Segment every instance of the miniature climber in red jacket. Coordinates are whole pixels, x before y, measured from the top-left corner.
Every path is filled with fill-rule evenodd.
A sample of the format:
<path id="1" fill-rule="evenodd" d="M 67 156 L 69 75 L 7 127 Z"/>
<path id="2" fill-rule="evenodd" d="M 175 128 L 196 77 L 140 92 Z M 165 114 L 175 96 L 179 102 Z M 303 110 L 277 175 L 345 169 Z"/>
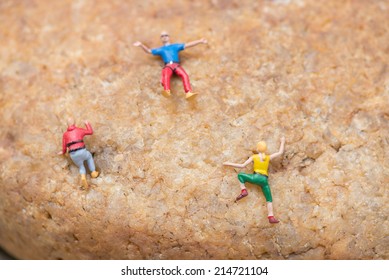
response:
<path id="1" fill-rule="evenodd" d="M 83 140 L 84 136 L 93 134 L 93 130 L 89 122 L 85 120 L 86 129 L 76 127 L 73 119 L 69 119 L 67 131 L 63 134 L 63 138 L 62 151 L 58 154 L 65 154 L 68 148 L 69 150 L 69 154 L 73 162 L 79 167 L 79 171 L 81 175 L 81 183 L 82 187 L 87 188 L 88 184 L 86 180 L 86 170 L 84 165 L 84 161 L 86 161 L 89 169 L 91 172 L 91 177 L 94 178 L 98 177 L 99 173 L 96 171 L 94 161 L 92 155 L 86 148 Z"/>

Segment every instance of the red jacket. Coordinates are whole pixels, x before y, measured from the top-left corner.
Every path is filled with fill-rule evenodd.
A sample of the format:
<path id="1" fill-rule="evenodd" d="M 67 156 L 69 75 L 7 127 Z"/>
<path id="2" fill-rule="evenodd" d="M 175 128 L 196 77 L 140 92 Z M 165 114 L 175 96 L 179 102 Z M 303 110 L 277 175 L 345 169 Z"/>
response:
<path id="1" fill-rule="evenodd" d="M 83 137 L 86 135 L 91 135 L 93 134 L 93 130 L 90 124 L 86 122 L 86 129 L 79 128 L 74 125 L 69 126 L 67 130 L 63 135 L 63 138 L 62 151 L 65 155 L 67 148 L 69 148 L 69 151 L 85 147 L 85 145 L 83 141 Z"/>

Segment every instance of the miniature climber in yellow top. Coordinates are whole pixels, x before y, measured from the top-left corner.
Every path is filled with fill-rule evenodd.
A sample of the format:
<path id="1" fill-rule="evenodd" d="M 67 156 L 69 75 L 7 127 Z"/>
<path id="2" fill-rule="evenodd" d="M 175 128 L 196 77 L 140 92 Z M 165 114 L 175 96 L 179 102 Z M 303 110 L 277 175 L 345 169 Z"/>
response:
<path id="1" fill-rule="evenodd" d="M 276 223 L 280 222 L 274 217 L 273 211 L 272 198 L 270 187 L 268 183 L 268 170 L 269 162 L 273 159 L 283 154 L 284 150 L 285 142 L 285 137 L 282 137 L 279 152 L 269 155 L 265 154 L 267 147 L 266 143 L 262 141 L 257 144 L 257 150 L 258 154 L 251 156 L 247 161 L 241 164 L 226 162 L 222 165 L 230 166 L 238 168 L 242 168 L 246 167 L 249 163 L 254 162 L 253 167 L 254 174 L 248 174 L 242 172 L 238 174 L 238 180 L 240 181 L 241 191 L 240 195 L 236 198 L 236 202 L 237 201 L 247 196 L 248 193 L 244 183 L 249 182 L 261 186 L 263 192 L 267 201 L 268 217 L 270 223 Z"/>

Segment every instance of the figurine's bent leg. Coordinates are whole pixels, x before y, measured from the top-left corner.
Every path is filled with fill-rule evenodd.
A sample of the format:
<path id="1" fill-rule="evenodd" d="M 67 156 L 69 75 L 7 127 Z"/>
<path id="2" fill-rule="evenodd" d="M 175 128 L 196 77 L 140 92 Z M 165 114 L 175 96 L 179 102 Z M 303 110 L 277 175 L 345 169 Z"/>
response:
<path id="1" fill-rule="evenodd" d="M 85 149 L 81 149 L 83 150 L 79 150 L 74 152 L 69 153 L 72 160 L 79 168 L 79 172 L 81 176 L 81 183 L 82 187 L 87 188 L 88 186 L 88 184 L 86 180 L 86 170 L 84 165 L 84 161 L 87 160 L 87 155 L 85 154 L 86 150 Z"/>
<path id="2" fill-rule="evenodd" d="M 242 172 L 238 174 L 238 179 L 240 182 L 241 191 L 240 195 L 236 198 L 236 202 L 237 201 L 247 196 L 248 194 L 247 190 L 245 186 L 245 182 L 252 182 L 252 175 L 254 174 L 247 174 Z"/>
<path id="3" fill-rule="evenodd" d="M 170 82 L 173 71 L 169 66 L 165 66 L 162 70 L 161 77 L 161 83 L 164 88 L 164 89 L 162 92 L 162 94 L 166 97 L 170 97 L 171 93 L 170 92 Z"/>
<path id="4" fill-rule="evenodd" d="M 91 172 L 95 171 L 95 165 L 92 155 L 89 151 L 86 151 L 86 159 L 88 167 Z"/>
<path id="5" fill-rule="evenodd" d="M 162 85 L 163 86 L 165 90 L 170 90 L 170 80 L 173 73 L 173 71 L 170 67 L 166 66 L 162 69 L 161 77 L 161 81 Z"/>
<path id="6" fill-rule="evenodd" d="M 184 88 L 185 93 L 192 92 L 192 89 L 190 83 L 189 77 L 185 70 L 180 66 L 178 66 L 175 70 L 175 72 L 182 80 Z"/>
<path id="7" fill-rule="evenodd" d="M 99 174 L 100 173 L 96 171 L 94 160 L 92 155 L 89 151 L 85 151 L 87 152 L 87 159 L 86 159 L 88 167 L 91 172 L 91 177 L 94 178 L 98 177 Z"/>
<path id="8" fill-rule="evenodd" d="M 179 76 L 180 76 L 183 82 L 186 100 L 191 99 L 196 96 L 197 96 L 197 93 L 194 93 L 192 90 L 190 83 L 189 77 L 185 70 L 180 66 L 179 66 L 175 69 L 175 73 Z"/>
<path id="9" fill-rule="evenodd" d="M 262 190 L 267 202 L 268 218 L 270 223 L 278 223 L 279 221 L 274 217 L 272 201 L 272 197 L 270 187 L 268 184 L 267 180 L 267 178 L 265 183 L 261 184 Z"/>
<path id="10" fill-rule="evenodd" d="M 84 165 L 84 161 L 88 159 L 87 158 L 84 152 L 87 151 L 84 149 L 69 153 L 70 156 L 72 160 L 79 168 L 79 173 L 82 174 L 86 174 L 86 170 Z"/>

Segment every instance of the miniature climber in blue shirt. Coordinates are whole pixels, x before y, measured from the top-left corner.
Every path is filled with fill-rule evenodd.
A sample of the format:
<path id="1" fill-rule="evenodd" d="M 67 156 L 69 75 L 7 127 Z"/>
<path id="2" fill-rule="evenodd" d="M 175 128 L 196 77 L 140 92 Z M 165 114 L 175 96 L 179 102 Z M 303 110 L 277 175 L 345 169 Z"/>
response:
<path id="1" fill-rule="evenodd" d="M 134 43 L 134 46 L 140 47 L 147 53 L 161 56 L 165 64 L 162 70 L 161 83 L 164 88 L 162 94 L 166 97 L 171 97 L 170 84 L 170 80 L 173 73 L 181 77 L 186 95 L 186 100 L 196 95 L 192 90 L 190 83 L 188 74 L 186 72 L 179 63 L 179 57 L 178 53 L 183 50 L 187 48 L 195 46 L 199 44 L 207 44 L 207 39 L 202 39 L 194 41 L 184 44 L 171 44 L 169 35 L 165 30 L 161 34 L 161 40 L 164 45 L 158 48 L 151 49 L 146 46 L 138 41 Z"/>

